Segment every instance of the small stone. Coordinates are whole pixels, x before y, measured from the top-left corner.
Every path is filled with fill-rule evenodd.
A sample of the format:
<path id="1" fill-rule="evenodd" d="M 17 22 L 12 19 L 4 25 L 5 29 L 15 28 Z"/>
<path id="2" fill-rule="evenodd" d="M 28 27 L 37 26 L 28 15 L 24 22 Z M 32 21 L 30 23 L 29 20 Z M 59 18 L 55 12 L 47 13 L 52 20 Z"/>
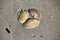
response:
<path id="1" fill-rule="evenodd" d="M 51 16 L 51 20 L 55 18 L 55 16 Z"/>

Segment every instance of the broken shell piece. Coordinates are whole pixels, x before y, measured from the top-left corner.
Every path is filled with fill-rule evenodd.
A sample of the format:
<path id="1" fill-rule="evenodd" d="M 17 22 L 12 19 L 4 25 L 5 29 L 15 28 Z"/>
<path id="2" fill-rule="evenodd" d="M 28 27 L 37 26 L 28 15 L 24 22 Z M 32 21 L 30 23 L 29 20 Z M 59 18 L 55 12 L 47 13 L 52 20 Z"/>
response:
<path id="1" fill-rule="evenodd" d="M 40 22 L 39 20 L 35 19 L 32 18 L 32 19 L 27 20 L 27 21 L 24 25 L 26 29 L 30 29 L 34 28 L 38 26 Z"/>
<path id="2" fill-rule="evenodd" d="M 34 9 L 28 9 L 29 14 L 34 18 L 40 19 L 38 18 L 40 18 L 40 14 L 39 14 L 38 10 L 33 8 Z"/>
<path id="3" fill-rule="evenodd" d="M 28 19 L 29 15 L 28 11 L 24 10 L 25 11 L 20 12 L 19 19 L 18 19 L 21 24 L 22 22 L 22 24 Z"/>

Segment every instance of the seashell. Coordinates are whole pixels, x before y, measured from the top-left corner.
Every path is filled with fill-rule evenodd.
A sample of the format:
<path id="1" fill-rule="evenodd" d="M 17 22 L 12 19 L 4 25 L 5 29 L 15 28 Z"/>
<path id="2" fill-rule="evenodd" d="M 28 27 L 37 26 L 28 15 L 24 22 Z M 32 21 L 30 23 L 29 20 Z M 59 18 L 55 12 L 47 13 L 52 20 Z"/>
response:
<path id="1" fill-rule="evenodd" d="M 32 29 L 37 27 L 40 23 L 41 15 L 38 11 L 39 10 L 33 8 L 31 9 L 20 11 L 20 14 L 18 19 L 20 23 L 24 26 L 24 28 L 28 29 Z"/>
<path id="2" fill-rule="evenodd" d="M 22 24 L 28 19 L 29 15 L 28 11 L 24 10 L 25 11 L 20 12 L 19 19 L 18 19 L 21 24 L 22 22 Z"/>
<path id="3" fill-rule="evenodd" d="M 34 18 L 27 20 L 27 21 L 24 25 L 26 29 L 30 29 L 35 28 L 39 25 L 40 21 L 36 19 L 32 19 Z"/>

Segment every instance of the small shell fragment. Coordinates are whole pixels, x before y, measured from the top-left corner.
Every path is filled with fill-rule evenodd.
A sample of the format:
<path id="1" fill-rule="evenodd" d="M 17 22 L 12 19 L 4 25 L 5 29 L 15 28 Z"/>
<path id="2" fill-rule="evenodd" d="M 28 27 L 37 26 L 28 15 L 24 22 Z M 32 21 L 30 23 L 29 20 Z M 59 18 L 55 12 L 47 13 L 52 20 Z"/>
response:
<path id="1" fill-rule="evenodd" d="M 28 11 L 22 11 L 20 14 L 19 18 L 19 22 L 23 24 L 27 19 L 28 19 L 29 15 Z"/>
<path id="2" fill-rule="evenodd" d="M 36 18 L 39 19 L 40 18 L 40 14 L 39 14 L 38 10 L 34 9 L 28 9 L 29 14 L 32 16 L 34 17 L 32 18 Z"/>
<path id="3" fill-rule="evenodd" d="M 37 27 L 39 24 L 41 22 L 36 19 L 29 19 L 31 20 L 27 20 L 27 21 L 24 25 L 26 29 L 31 29 Z"/>

